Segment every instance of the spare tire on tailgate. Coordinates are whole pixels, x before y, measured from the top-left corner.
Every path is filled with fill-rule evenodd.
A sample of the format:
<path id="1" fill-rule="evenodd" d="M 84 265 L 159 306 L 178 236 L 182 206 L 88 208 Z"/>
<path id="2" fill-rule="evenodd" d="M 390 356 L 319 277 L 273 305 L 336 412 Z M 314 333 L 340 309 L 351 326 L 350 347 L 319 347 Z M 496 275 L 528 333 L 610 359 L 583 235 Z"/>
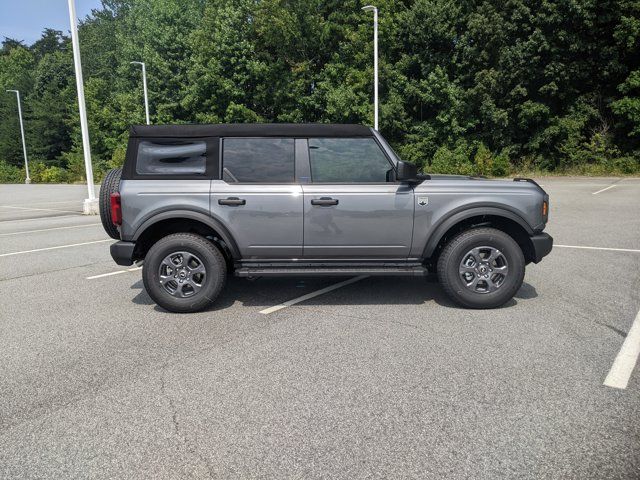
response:
<path id="1" fill-rule="evenodd" d="M 122 171 L 121 167 L 109 171 L 102 182 L 99 197 L 99 208 L 102 225 L 109 236 L 114 239 L 120 239 L 120 235 L 116 225 L 113 224 L 111 214 L 110 198 L 112 193 L 119 192 L 119 188 Z"/>

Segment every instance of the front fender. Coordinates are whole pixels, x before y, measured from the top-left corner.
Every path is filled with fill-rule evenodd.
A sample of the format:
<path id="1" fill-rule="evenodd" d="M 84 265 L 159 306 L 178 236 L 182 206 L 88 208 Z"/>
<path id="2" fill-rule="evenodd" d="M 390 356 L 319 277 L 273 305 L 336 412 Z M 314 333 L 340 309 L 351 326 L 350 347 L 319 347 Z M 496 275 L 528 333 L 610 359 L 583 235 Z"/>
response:
<path id="1" fill-rule="evenodd" d="M 501 217 L 516 222 L 529 235 L 533 235 L 535 230 L 518 214 L 502 206 L 490 205 L 485 205 L 479 206 L 464 206 L 454 211 L 449 215 L 438 222 L 429 232 L 423 252 L 422 258 L 429 258 L 435 251 L 440 241 L 444 236 L 446 232 L 457 224 L 472 217 L 485 216 L 492 216 Z"/>

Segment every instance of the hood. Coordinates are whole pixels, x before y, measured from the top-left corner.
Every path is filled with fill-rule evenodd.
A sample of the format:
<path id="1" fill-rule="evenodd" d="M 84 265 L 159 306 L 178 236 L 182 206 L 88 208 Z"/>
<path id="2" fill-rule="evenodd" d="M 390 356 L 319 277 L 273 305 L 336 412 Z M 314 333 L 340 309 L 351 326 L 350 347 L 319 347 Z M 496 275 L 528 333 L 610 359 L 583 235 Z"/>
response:
<path id="1" fill-rule="evenodd" d="M 429 174 L 430 179 L 435 180 L 488 180 L 488 178 L 483 176 L 471 176 L 461 175 L 439 174 Z"/>

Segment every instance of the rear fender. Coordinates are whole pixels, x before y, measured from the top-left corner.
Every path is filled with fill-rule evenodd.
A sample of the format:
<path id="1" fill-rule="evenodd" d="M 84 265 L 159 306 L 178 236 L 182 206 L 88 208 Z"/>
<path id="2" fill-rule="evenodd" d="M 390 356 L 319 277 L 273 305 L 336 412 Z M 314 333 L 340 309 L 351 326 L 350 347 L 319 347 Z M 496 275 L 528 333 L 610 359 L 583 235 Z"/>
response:
<path id="1" fill-rule="evenodd" d="M 148 229 L 159 222 L 172 219 L 183 220 L 194 220 L 202 223 L 208 226 L 217 233 L 227 246 L 232 255 L 233 259 L 240 259 L 240 254 L 237 245 L 233 237 L 226 227 L 219 221 L 202 213 L 186 210 L 172 210 L 155 215 L 142 223 L 136 230 L 132 237 L 132 241 L 137 241 L 142 235 Z"/>

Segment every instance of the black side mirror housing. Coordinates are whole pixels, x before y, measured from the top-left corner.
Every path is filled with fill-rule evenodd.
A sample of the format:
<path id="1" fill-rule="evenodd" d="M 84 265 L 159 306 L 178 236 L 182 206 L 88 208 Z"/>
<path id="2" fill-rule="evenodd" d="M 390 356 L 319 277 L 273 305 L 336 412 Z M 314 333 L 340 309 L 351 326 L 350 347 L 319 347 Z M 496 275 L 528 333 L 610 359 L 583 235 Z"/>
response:
<path id="1" fill-rule="evenodd" d="M 417 168 L 416 164 L 409 163 L 402 161 L 398 161 L 397 165 L 397 169 L 396 180 L 403 182 L 418 182 L 420 181 L 418 177 Z"/>

